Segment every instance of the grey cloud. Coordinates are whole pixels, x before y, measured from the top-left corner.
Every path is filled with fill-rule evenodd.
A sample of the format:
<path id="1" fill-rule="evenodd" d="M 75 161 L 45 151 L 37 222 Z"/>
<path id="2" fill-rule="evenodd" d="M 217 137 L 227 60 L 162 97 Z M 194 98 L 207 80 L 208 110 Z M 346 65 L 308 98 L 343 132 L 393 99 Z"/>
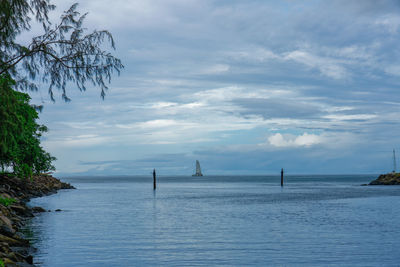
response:
<path id="1" fill-rule="evenodd" d="M 146 173 L 156 165 L 171 173 L 191 173 L 194 159 L 199 158 L 209 172 L 270 172 L 290 161 L 293 170 L 300 172 L 309 168 L 322 171 L 329 162 L 327 171 L 334 172 L 352 171 L 352 161 L 362 165 L 359 156 L 377 171 L 383 163 L 380 154 L 374 159 L 378 147 L 390 147 L 400 142 L 396 134 L 400 130 L 398 125 L 399 103 L 397 67 L 400 53 L 399 34 L 395 18 L 400 13 L 397 1 L 240 1 L 114 1 L 112 6 L 108 1 L 81 1 L 81 11 L 89 11 L 87 28 L 107 28 L 113 33 L 117 43 L 117 53 L 126 67 L 121 76 L 113 80 L 104 102 L 100 100 L 98 89 L 88 86 L 88 91 L 82 94 L 72 84 L 68 89 L 73 103 L 46 103 L 40 120 L 50 128 L 45 144 L 51 144 L 51 150 L 59 159 L 60 171 L 70 171 L 75 165 L 67 163 L 73 158 L 82 161 L 75 166 L 86 170 L 90 173 Z M 247 144 L 257 146 L 256 141 L 265 140 L 271 132 L 276 133 L 287 132 L 297 135 L 307 132 L 341 136 L 347 133 L 360 141 L 350 149 L 330 150 L 323 148 L 284 149 L 273 151 L 258 149 L 219 152 L 212 148 L 224 144 L 231 147 Z M 89 147 L 61 147 L 62 140 L 83 135 L 107 137 L 100 145 Z M 148 121 L 161 122 L 168 120 L 180 121 L 184 125 L 196 123 L 196 129 L 183 130 L 175 124 L 162 131 L 151 129 L 137 129 L 137 125 Z M 290 95 L 257 95 L 261 90 L 284 88 Z M 220 99 L 211 97 L 207 99 L 200 93 L 227 87 Z M 156 141 L 166 141 L 166 134 L 176 134 L 178 143 L 171 145 Z M 153 108 L 153 103 L 174 102 L 176 107 Z M 204 100 L 204 105 L 189 109 L 183 105 Z M 73 1 L 56 1 L 56 5 L 67 6 Z M 189 139 L 204 140 L 193 144 L 184 143 Z M 41 96 L 37 94 L 34 101 L 41 102 Z M 229 130 L 219 131 L 221 124 Z M 244 95 L 245 90 L 257 96 Z M 302 157 L 310 156 L 310 160 L 304 161 Z M 353 171 L 363 171 L 360 166 Z M 130 126 L 121 129 L 117 125 Z M 231 88 L 242 88 L 238 92 Z M 284 57 L 291 54 L 293 59 Z"/>
<path id="2" fill-rule="evenodd" d="M 232 102 L 237 105 L 244 108 L 243 114 L 255 114 L 262 115 L 265 119 L 276 118 L 290 118 L 313 119 L 317 119 L 325 113 L 320 108 L 309 103 L 305 103 L 301 101 L 297 101 L 296 98 L 287 99 L 283 98 L 275 99 L 249 98 L 242 98 L 238 99 L 234 99 Z"/>

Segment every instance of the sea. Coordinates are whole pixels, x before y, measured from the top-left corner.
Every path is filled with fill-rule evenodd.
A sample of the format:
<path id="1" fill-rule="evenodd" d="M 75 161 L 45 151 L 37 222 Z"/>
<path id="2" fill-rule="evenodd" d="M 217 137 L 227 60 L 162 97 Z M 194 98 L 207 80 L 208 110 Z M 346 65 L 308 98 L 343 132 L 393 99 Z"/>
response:
<path id="1" fill-rule="evenodd" d="M 62 190 L 56 194 L 31 200 L 29 205 L 42 207 L 52 211 L 42 213 L 30 220 L 24 231 L 35 248 L 34 263 L 39 266 L 341 266 L 400 266 L 400 186 L 360 186 L 375 179 L 378 175 L 293 175 L 285 177 L 285 185 L 280 187 L 280 176 L 205 176 L 201 177 L 183 176 L 161 176 L 157 178 L 157 189 L 153 191 L 153 182 L 150 176 L 65 177 L 61 179 L 73 184 L 77 190 Z"/>

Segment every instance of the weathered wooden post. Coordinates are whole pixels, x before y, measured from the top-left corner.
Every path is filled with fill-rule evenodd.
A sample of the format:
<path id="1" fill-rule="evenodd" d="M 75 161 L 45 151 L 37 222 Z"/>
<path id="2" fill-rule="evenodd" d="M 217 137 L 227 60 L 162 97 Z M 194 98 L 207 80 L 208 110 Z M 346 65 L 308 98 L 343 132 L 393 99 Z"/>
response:
<path id="1" fill-rule="evenodd" d="M 284 181 L 284 177 L 283 179 L 284 175 L 284 171 L 282 167 L 281 172 L 281 187 L 283 187 Z"/>
<path id="2" fill-rule="evenodd" d="M 153 171 L 153 190 L 156 190 L 156 172 L 154 168 Z"/>

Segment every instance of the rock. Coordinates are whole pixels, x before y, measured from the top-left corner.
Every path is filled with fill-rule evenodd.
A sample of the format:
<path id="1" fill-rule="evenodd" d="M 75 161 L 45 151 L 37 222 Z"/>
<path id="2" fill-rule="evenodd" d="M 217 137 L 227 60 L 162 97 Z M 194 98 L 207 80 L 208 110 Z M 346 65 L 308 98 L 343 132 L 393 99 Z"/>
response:
<path id="1" fill-rule="evenodd" d="M 29 256 L 25 257 L 25 261 L 29 264 L 33 264 L 33 258 L 30 254 Z"/>
<path id="2" fill-rule="evenodd" d="M 10 208 L 15 211 L 18 215 L 21 215 L 27 217 L 34 217 L 31 211 L 25 207 L 24 207 L 20 205 L 10 205 Z"/>
<path id="3" fill-rule="evenodd" d="M 42 212 L 46 212 L 46 210 L 41 207 L 35 206 L 37 207 L 33 207 L 32 210 L 34 212 L 38 213 Z"/>
<path id="4" fill-rule="evenodd" d="M 400 173 L 387 173 L 389 174 L 384 174 L 379 176 L 377 179 L 370 182 L 369 185 L 400 185 Z"/>
<path id="5" fill-rule="evenodd" d="M 16 231 L 11 227 L 8 227 L 7 225 L 4 225 L 0 226 L 0 233 L 2 234 L 10 237 L 14 235 Z"/>
<path id="6" fill-rule="evenodd" d="M 5 242 L 12 246 L 28 246 L 30 241 L 22 239 L 18 238 L 13 238 L 0 234 L 0 242 Z"/>
<path id="7" fill-rule="evenodd" d="M 380 181 L 376 180 L 372 181 L 368 184 L 371 185 L 380 185 L 384 184 Z"/>
<path id="8" fill-rule="evenodd" d="M 15 204 L 8 206 L 15 211 L 22 213 L 24 213 L 26 209 L 25 207 L 18 205 L 13 205 Z"/>
<path id="9" fill-rule="evenodd" d="M 61 189 L 76 189 L 76 188 L 68 183 L 66 183 L 62 182 L 61 185 Z"/>
<path id="10" fill-rule="evenodd" d="M 6 267 L 7 266 L 15 266 L 15 262 L 8 258 L 4 258 L 3 261 Z"/>
<path id="11" fill-rule="evenodd" d="M 11 253 L 8 253 L 7 257 L 15 262 L 18 262 L 19 260 L 17 256 L 14 252 L 9 252 Z"/>
<path id="12" fill-rule="evenodd" d="M 10 217 L 10 210 L 3 206 L 0 206 L 1 213 L 5 216 L 8 217 Z"/>
<path id="13" fill-rule="evenodd" d="M 13 252 L 16 262 L 24 262 L 26 261 L 26 257 L 17 252 Z"/>
<path id="14" fill-rule="evenodd" d="M 1 197 L 6 198 L 11 198 L 11 196 L 7 193 L 3 193 L 2 192 Z"/>
<path id="15" fill-rule="evenodd" d="M 29 255 L 34 252 L 34 248 L 30 247 L 29 241 L 18 235 L 18 231 L 26 222 L 26 218 L 33 216 L 33 212 L 46 212 L 46 210 L 40 207 L 28 208 L 25 203 L 32 198 L 56 193 L 59 189 L 73 189 L 74 187 L 67 183 L 64 183 L 50 175 L 41 175 L 33 176 L 32 179 L 23 179 L 5 174 L 0 174 L 0 196 L 4 198 L 13 198 L 17 201 L 8 205 L 0 205 L 0 259 L 2 259 L 6 266 L 32 266 L 33 262 L 33 258 Z M 62 209 L 56 209 L 57 213 Z"/>
<path id="16" fill-rule="evenodd" d="M 0 250 L 4 253 L 8 253 L 10 252 L 10 248 L 8 244 L 9 243 L 3 242 L 1 242 L 0 246 Z"/>
<path id="17" fill-rule="evenodd" d="M 4 226 L 6 226 L 11 229 L 13 228 L 12 225 L 11 220 L 3 215 L 1 213 L 0 217 L 0 221 L 6 225 Z"/>
<path id="18" fill-rule="evenodd" d="M 61 209 L 57 209 L 54 211 L 58 212 L 63 211 Z"/>

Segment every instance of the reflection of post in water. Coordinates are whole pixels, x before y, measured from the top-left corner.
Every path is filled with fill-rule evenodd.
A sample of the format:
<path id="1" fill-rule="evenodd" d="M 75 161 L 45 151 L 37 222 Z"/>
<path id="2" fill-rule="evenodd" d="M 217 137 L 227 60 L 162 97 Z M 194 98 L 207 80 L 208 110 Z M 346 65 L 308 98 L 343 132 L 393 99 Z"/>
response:
<path id="1" fill-rule="evenodd" d="M 156 183 L 154 182 L 153 198 L 152 203 L 152 229 L 154 236 L 157 236 L 158 234 L 159 225 L 157 222 L 157 197 Z M 156 181 L 155 178 L 155 169 L 153 172 L 154 181 Z M 155 242 L 155 246 L 157 246 L 157 242 Z M 157 249 L 157 247 L 154 248 Z"/>
<path id="2" fill-rule="evenodd" d="M 156 190 L 156 171 L 157 170 L 153 169 L 153 190 Z"/>
<path id="3" fill-rule="evenodd" d="M 284 175 L 284 171 L 282 167 L 281 172 L 281 187 L 283 187 L 284 181 L 284 177 L 283 179 Z"/>

